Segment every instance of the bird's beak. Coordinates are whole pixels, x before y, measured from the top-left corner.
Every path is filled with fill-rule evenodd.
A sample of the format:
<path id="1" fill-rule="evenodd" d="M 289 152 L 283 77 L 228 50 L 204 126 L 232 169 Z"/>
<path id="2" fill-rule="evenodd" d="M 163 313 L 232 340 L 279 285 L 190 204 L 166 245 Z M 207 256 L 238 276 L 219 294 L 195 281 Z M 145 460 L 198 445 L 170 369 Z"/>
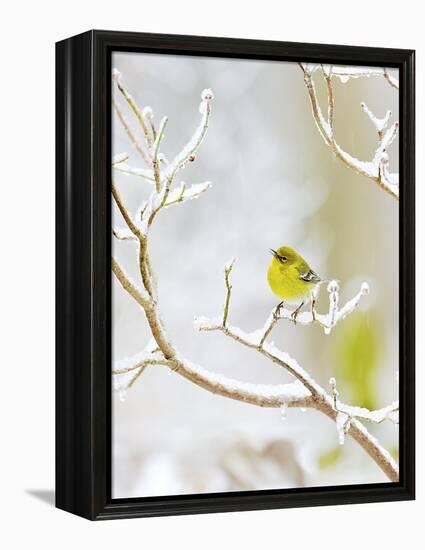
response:
<path id="1" fill-rule="evenodd" d="M 270 249 L 271 254 L 272 254 L 276 259 L 278 255 L 277 251 L 273 250 L 275 249 Z"/>

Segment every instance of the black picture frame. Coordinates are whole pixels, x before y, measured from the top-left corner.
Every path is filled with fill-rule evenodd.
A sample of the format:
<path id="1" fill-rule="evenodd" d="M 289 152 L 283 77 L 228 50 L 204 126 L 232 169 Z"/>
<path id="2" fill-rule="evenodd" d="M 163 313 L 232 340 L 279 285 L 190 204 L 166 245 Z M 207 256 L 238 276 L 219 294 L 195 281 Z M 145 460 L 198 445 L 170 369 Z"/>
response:
<path id="1" fill-rule="evenodd" d="M 56 234 L 56 507 L 92 520 L 311 506 L 414 499 L 415 491 L 415 243 L 415 155 L 415 118 L 414 51 L 407 50 L 203 37 L 103 31 L 90 31 L 56 43 Z M 199 56 L 289 61 L 298 61 L 394 67 L 400 70 L 400 162 L 401 192 L 399 214 L 400 220 L 400 481 L 396 483 L 190 495 L 111 500 L 111 277 L 110 230 L 111 226 L 110 171 L 110 93 L 111 55 L 112 51 L 130 51 Z"/>

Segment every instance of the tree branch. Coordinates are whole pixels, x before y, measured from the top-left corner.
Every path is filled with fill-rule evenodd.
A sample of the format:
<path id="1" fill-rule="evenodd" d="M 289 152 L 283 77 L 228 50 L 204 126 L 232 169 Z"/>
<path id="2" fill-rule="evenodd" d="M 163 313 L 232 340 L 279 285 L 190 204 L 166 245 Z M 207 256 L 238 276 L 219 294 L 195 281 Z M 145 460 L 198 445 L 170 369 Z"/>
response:
<path id="1" fill-rule="evenodd" d="M 336 384 L 333 388 L 333 396 L 329 395 L 290 355 L 280 350 L 273 344 L 269 344 L 265 341 L 278 320 L 284 317 L 279 314 L 277 308 L 272 312 L 271 317 L 266 322 L 264 327 L 251 333 L 247 333 L 227 323 L 231 287 L 228 278 L 230 272 L 225 271 L 225 275 L 227 292 L 225 306 L 227 308 L 226 323 L 201 317 L 195 320 L 195 326 L 202 331 L 219 331 L 239 343 L 258 352 L 288 372 L 310 392 L 310 402 L 308 406 L 323 413 L 335 422 L 339 436 L 340 443 L 344 442 L 345 433 L 351 435 L 369 454 L 392 481 L 398 481 L 398 466 L 391 456 L 377 441 L 355 417 L 371 420 L 390 418 L 383 415 L 387 408 L 380 411 L 370 411 L 356 407 L 351 407 L 337 402 Z M 333 318 L 332 325 L 326 325 L 326 329 L 335 326 L 336 322 L 344 318 L 352 311 L 365 291 L 363 290 L 338 311 L 337 286 L 333 280 L 328 287 L 330 298 L 330 311 L 327 315 Z M 313 316 L 310 312 L 311 318 L 310 323 L 315 322 Z"/>
<path id="2" fill-rule="evenodd" d="M 161 121 L 159 131 L 156 137 L 155 141 L 153 145 L 153 150 L 152 163 L 153 169 L 156 188 L 157 194 L 161 188 L 161 178 L 159 162 L 158 157 L 159 151 L 159 147 L 163 138 L 166 125 L 168 121 L 168 117 L 164 117 Z"/>
<path id="3" fill-rule="evenodd" d="M 144 237 L 134 221 L 126 208 L 114 182 L 112 182 L 112 194 L 116 204 L 128 227 L 137 239 L 143 239 Z"/>
<path id="4" fill-rule="evenodd" d="M 328 120 L 325 120 L 319 103 L 313 78 L 313 74 L 318 66 L 309 64 L 299 63 L 304 75 L 304 82 L 309 95 L 313 116 L 318 129 L 325 142 L 333 151 L 336 156 L 341 160 L 351 169 L 373 181 L 389 194 L 398 200 L 399 196 L 399 178 L 398 174 L 388 172 L 388 158 L 387 149 L 397 134 L 398 128 L 398 123 L 394 124 L 388 133 L 386 140 L 382 139 L 378 130 L 378 147 L 372 161 L 362 161 L 352 156 L 338 145 L 335 139 L 333 129 L 334 107 L 334 94 L 332 80 L 332 76 L 337 75 L 341 76 L 341 67 L 338 74 L 338 68 L 332 67 L 327 70 L 322 67 L 322 72 L 327 86 L 328 106 Z M 353 75 L 346 73 L 344 76 L 348 78 Z M 364 76 L 363 72 L 355 76 Z M 384 74 L 382 70 L 378 74 Z"/>
<path id="5" fill-rule="evenodd" d="M 226 291 L 227 289 L 223 313 L 223 317 L 222 324 L 224 328 L 226 325 L 231 294 L 232 286 L 230 285 L 229 278 L 231 272 L 233 267 L 234 261 L 234 257 L 225 267 L 225 277 Z"/>
<path id="6" fill-rule="evenodd" d="M 388 72 L 386 68 L 384 68 L 383 71 L 384 77 L 387 81 L 394 89 L 399 90 L 399 84 L 398 80 L 391 76 Z"/>
<path id="7" fill-rule="evenodd" d="M 349 418 L 357 418 L 376 423 L 381 423 L 385 420 L 389 420 L 395 424 L 399 424 L 399 400 L 395 401 L 389 405 L 377 410 L 371 411 L 369 409 L 362 407 L 350 406 L 340 402 L 338 398 L 339 397 L 339 393 L 336 387 L 336 380 L 332 377 L 329 382 L 332 390 L 333 402 L 334 409 L 339 412 L 344 414 Z"/>
<path id="8" fill-rule="evenodd" d="M 370 67 L 342 66 L 332 65 L 332 73 L 339 78 L 342 83 L 346 83 L 351 79 L 366 77 L 371 77 L 375 76 L 380 77 L 384 77 L 389 84 L 395 89 L 399 90 L 399 83 L 397 79 L 391 76 L 386 68 Z M 302 64 L 312 73 L 323 67 L 323 64 L 306 63 Z"/>
<path id="9" fill-rule="evenodd" d="M 113 71 L 113 79 L 116 83 L 119 90 L 127 102 L 129 106 L 135 115 L 144 133 L 148 148 L 152 147 L 152 139 L 145 120 L 143 115 L 143 111 L 141 111 L 132 97 L 128 92 L 121 82 L 121 73 L 115 69 Z"/>
<path id="10" fill-rule="evenodd" d="M 211 106 L 210 104 L 214 97 L 212 90 L 208 89 L 202 90 L 201 97 L 202 101 L 200 105 L 201 121 L 189 141 L 176 156 L 167 168 L 166 175 L 173 178 L 176 172 L 185 166 L 189 162 L 193 161 L 200 146 L 206 134 L 208 128 L 211 111 Z"/>

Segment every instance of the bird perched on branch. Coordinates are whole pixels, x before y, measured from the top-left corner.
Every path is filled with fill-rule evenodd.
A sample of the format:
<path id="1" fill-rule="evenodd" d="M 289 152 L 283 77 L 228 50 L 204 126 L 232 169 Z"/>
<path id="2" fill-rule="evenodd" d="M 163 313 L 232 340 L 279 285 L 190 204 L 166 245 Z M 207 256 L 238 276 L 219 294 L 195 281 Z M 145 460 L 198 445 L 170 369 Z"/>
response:
<path id="1" fill-rule="evenodd" d="M 284 303 L 297 304 L 296 308 L 291 315 L 292 319 L 296 324 L 296 319 L 300 311 L 304 304 L 311 300 L 313 320 L 316 316 L 314 311 L 315 299 L 314 291 L 320 283 L 327 282 L 313 271 L 303 257 L 292 248 L 288 246 L 281 246 L 277 250 L 269 249 L 273 256 L 268 270 L 267 277 L 272 292 L 282 300 L 277 307 L 278 312 Z"/>

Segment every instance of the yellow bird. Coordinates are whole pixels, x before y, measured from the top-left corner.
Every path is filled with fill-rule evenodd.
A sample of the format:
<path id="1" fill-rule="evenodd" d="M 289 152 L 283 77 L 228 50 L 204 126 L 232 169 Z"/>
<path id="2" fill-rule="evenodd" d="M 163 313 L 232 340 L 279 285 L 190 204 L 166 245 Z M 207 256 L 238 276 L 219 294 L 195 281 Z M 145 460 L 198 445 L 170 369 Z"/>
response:
<path id="1" fill-rule="evenodd" d="M 281 246 L 277 250 L 269 249 L 273 256 L 267 274 L 268 282 L 273 293 L 282 300 L 277 307 L 278 311 L 285 303 L 298 304 L 296 308 L 291 315 L 294 323 L 302 307 L 307 301 L 311 300 L 312 304 L 312 313 L 314 319 L 314 309 L 315 301 L 312 292 L 320 283 L 325 282 L 317 273 L 312 270 L 307 262 L 292 248 L 288 246 Z"/>

